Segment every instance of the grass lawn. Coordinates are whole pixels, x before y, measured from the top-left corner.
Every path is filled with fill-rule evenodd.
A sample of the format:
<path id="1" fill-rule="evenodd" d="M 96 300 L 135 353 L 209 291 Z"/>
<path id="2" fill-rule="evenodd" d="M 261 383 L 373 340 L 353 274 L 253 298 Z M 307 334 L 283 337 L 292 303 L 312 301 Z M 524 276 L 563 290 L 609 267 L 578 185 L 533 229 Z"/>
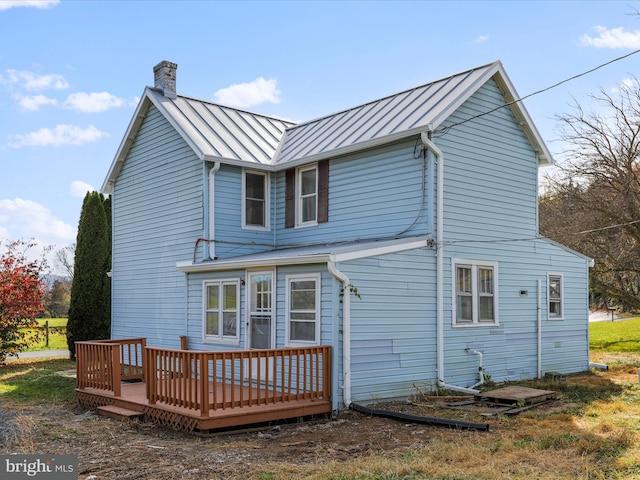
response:
<path id="1" fill-rule="evenodd" d="M 594 322 L 590 323 L 590 347 L 592 351 L 617 352 L 635 352 L 640 353 L 640 318 L 632 318 L 634 319 L 612 322 Z"/>
<path id="2" fill-rule="evenodd" d="M 60 359 L 50 360 L 37 359 L 29 361 L 21 360 L 9 363 L 0 369 L 0 399 L 7 401 L 14 404 L 26 405 L 65 402 L 69 402 L 75 399 L 75 390 L 76 383 L 75 379 L 61 374 L 60 372 L 75 369 L 75 362 Z"/>
<path id="3" fill-rule="evenodd" d="M 26 351 L 35 351 L 50 350 L 67 349 L 66 331 L 66 327 L 68 319 L 66 318 L 52 318 L 48 319 L 39 319 L 37 320 L 40 327 L 43 328 L 48 320 L 50 330 L 49 337 L 49 343 L 47 346 L 44 332 L 40 337 L 39 341 L 32 344 Z"/>
<path id="4" fill-rule="evenodd" d="M 192 437 L 139 423 L 113 422 L 73 413 L 75 380 L 60 373 L 75 367 L 70 360 L 19 360 L 0 367 L 0 405 L 15 428 L 18 433 L 12 437 L 6 434 L 4 449 L 8 451 L 78 453 L 82 479 L 91 474 L 99 478 L 211 478 L 279 480 L 455 480 L 607 480 L 640 479 L 640 391 L 637 374 L 640 363 L 640 320 L 590 323 L 592 361 L 609 364 L 607 372 L 594 370 L 552 381 L 517 382 L 531 387 L 558 391 L 562 399 L 546 407 L 534 408 L 515 417 L 478 417 L 467 411 L 438 409 L 428 402 L 421 405 L 423 416 L 460 415 L 459 419 L 491 423 L 489 432 L 471 432 L 432 428 L 403 422 L 378 421 L 346 411 L 337 421 L 299 424 L 276 430 L 269 428 L 266 435 L 251 433 L 236 436 Z"/>

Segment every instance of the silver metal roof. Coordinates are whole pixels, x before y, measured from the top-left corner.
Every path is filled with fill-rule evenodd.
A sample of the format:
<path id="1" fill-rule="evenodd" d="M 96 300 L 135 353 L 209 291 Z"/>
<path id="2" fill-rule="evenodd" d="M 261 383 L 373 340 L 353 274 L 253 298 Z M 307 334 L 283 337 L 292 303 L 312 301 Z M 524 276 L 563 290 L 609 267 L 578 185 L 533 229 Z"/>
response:
<path id="1" fill-rule="evenodd" d="M 270 164 L 286 128 L 295 124 L 293 123 L 183 96 L 178 96 L 174 99 L 164 96 L 161 92 L 148 88 L 148 95 L 154 104 L 177 129 L 201 158 L 214 158 L 261 164 Z"/>
<path id="2" fill-rule="evenodd" d="M 259 165 L 273 169 L 283 166 L 294 166 L 344 154 L 386 143 L 437 128 L 490 78 L 494 78 L 508 102 L 519 98 L 501 63 L 495 62 L 476 68 L 324 117 L 297 125 L 290 122 L 183 96 L 168 98 L 156 89 L 147 86 L 102 187 L 103 193 L 109 193 L 149 106 L 154 104 L 202 160 L 217 161 L 241 165 Z M 509 106 L 538 155 L 540 165 L 552 163 L 551 155 L 522 103 L 513 101 Z"/>
<path id="3" fill-rule="evenodd" d="M 328 116 L 289 128 L 283 145 L 276 160 L 276 164 L 288 163 L 297 159 L 326 155 L 353 148 L 354 146 L 396 136 L 406 136 L 430 128 L 436 128 L 464 100 L 477 89 L 481 79 L 487 76 L 487 73 L 495 69 L 495 63 L 454 75 L 447 78 L 405 91 Z"/>

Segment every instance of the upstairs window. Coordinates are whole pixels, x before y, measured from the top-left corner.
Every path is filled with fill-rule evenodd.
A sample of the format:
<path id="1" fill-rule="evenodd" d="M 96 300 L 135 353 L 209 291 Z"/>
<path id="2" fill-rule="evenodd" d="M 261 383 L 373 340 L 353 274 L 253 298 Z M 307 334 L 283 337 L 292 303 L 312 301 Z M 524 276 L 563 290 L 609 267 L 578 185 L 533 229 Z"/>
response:
<path id="1" fill-rule="evenodd" d="M 297 209 L 297 225 L 317 224 L 317 166 L 310 167 L 300 168 L 297 173 L 296 205 Z"/>
<path id="2" fill-rule="evenodd" d="M 204 309 L 203 336 L 205 341 L 237 343 L 239 338 L 239 281 L 234 280 L 232 281 L 210 281 L 204 282 L 203 294 L 204 296 Z"/>
<path id="3" fill-rule="evenodd" d="M 548 313 L 550 319 L 562 319 L 563 315 L 563 296 L 562 275 L 554 274 L 548 274 Z"/>
<path id="4" fill-rule="evenodd" d="M 285 228 L 311 226 L 328 221 L 328 161 L 324 160 L 315 164 L 288 170 L 285 174 Z"/>
<path id="5" fill-rule="evenodd" d="M 243 196 L 244 200 L 243 217 L 243 227 L 250 228 L 269 229 L 268 215 L 269 209 L 269 176 L 267 172 L 251 171 L 246 170 L 243 176 Z"/>
<path id="6" fill-rule="evenodd" d="M 460 260 L 454 260 L 453 265 L 454 291 L 453 314 L 453 323 L 458 326 L 471 325 L 494 325 L 498 324 L 497 307 L 497 264 L 493 262 L 480 262 Z"/>

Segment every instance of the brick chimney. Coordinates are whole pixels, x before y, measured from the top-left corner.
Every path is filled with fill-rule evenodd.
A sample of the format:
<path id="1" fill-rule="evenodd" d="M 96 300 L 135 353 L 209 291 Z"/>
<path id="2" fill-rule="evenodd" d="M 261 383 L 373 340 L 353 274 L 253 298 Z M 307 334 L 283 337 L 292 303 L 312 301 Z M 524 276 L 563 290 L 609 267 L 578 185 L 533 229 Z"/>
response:
<path id="1" fill-rule="evenodd" d="M 176 98 L 176 78 L 177 64 L 165 60 L 157 64 L 154 68 L 154 84 L 155 88 L 160 89 L 167 98 Z"/>

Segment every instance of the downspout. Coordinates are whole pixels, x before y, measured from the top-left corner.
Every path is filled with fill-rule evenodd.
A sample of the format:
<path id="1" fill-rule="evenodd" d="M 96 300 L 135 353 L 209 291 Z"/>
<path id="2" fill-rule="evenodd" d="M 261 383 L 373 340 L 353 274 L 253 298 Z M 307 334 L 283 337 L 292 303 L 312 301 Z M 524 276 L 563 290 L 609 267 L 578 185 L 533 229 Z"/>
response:
<path id="1" fill-rule="evenodd" d="M 209 224 L 208 240 L 209 248 L 209 257 L 214 260 L 216 259 L 215 250 L 216 243 L 215 239 L 215 175 L 221 167 L 220 162 L 214 162 L 214 166 L 210 169 L 208 178 L 209 204 L 209 216 L 208 220 Z"/>
<path id="2" fill-rule="evenodd" d="M 351 397 L 351 378 L 350 327 L 350 292 L 349 288 L 350 282 L 349 278 L 342 272 L 336 269 L 335 256 L 331 254 L 331 259 L 327 263 L 328 270 L 338 281 L 342 282 L 343 316 L 343 343 L 342 350 L 343 372 L 343 402 L 346 408 L 350 407 L 352 402 Z"/>
<path id="3" fill-rule="evenodd" d="M 542 378 L 542 300 L 541 281 L 539 278 L 537 281 L 537 290 L 538 288 L 537 297 L 537 378 L 540 379 Z"/>
<path id="4" fill-rule="evenodd" d="M 437 192 L 436 203 L 436 285 L 437 289 L 436 296 L 436 318 L 437 340 L 436 348 L 437 352 L 437 385 L 442 388 L 472 394 L 480 393 L 478 390 L 446 384 L 444 380 L 444 302 L 444 234 L 443 230 L 444 226 L 443 216 L 444 210 L 444 157 L 442 152 L 429 138 L 431 128 L 427 131 L 421 133 L 421 140 L 424 146 L 430 150 L 436 157 L 437 161 L 436 178 L 436 188 Z"/>

